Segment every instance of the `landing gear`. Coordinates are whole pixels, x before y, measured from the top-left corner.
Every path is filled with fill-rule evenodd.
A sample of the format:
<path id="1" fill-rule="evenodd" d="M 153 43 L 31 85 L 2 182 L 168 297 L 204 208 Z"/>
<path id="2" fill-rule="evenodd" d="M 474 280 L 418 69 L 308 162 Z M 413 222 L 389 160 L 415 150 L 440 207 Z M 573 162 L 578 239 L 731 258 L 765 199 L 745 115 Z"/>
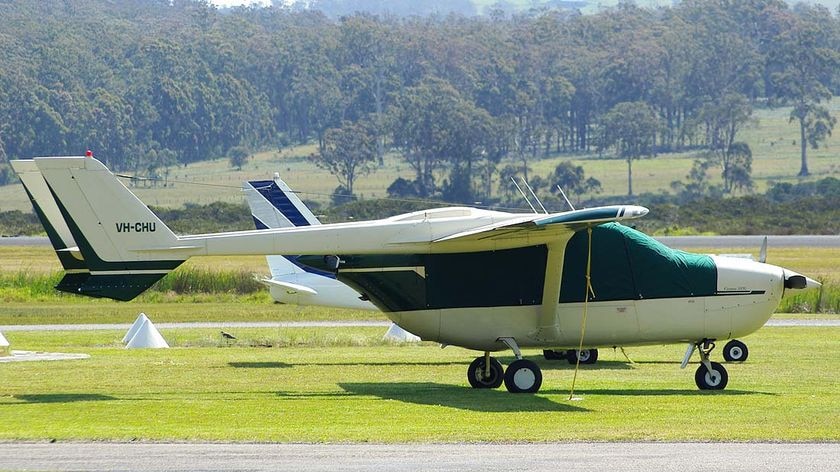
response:
<path id="1" fill-rule="evenodd" d="M 570 364 L 576 364 L 579 358 L 580 364 L 595 364 L 597 360 L 598 356 L 598 349 L 584 349 L 579 351 L 577 350 L 571 350 L 567 351 L 567 359 Z"/>
<path id="2" fill-rule="evenodd" d="M 523 359 L 519 348 L 515 340 L 509 337 L 497 339 L 512 349 L 517 359 L 505 370 L 497 360 L 491 357 L 489 352 L 485 352 L 485 355 L 477 358 L 470 364 L 467 375 L 468 381 L 473 388 L 498 388 L 503 382 L 510 393 L 534 393 L 538 391 L 542 382 L 542 375 L 539 366 L 532 361 Z"/>
<path id="3" fill-rule="evenodd" d="M 470 365 L 468 369 L 468 381 L 473 388 L 498 388 L 502 383 L 504 379 L 504 370 L 499 361 L 485 353 L 484 356 L 477 357 Z"/>
<path id="4" fill-rule="evenodd" d="M 547 350 L 543 350 L 543 355 L 546 360 L 562 360 L 567 358 L 566 351 L 557 351 L 549 349 L 545 349 Z"/>
<path id="5" fill-rule="evenodd" d="M 595 364 L 598 357 L 598 349 L 585 349 L 580 351 L 580 355 L 578 356 L 578 350 L 543 350 L 543 355 L 546 360 L 566 360 L 571 364 L 576 364 L 579 356 L 581 364 Z"/>
<path id="6" fill-rule="evenodd" d="M 542 376 L 540 368 L 532 361 L 525 359 L 518 359 L 509 365 L 504 376 L 504 382 L 508 391 L 512 393 L 534 393 L 538 391 L 542 382 Z"/>
<path id="7" fill-rule="evenodd" d="M 726 343 L 723 349 L 723 357 L 728 362 L 743 362 L 747 360 L 749 353 L 746 344 L 741 341 L 733 339 Z"/>
<path id="8" fill-rule="evenodd" d="M 715 345 L 711 340 L 704 340 L 695 346 L 701 358 L 701 363 L 695 374 L 695 384 L 702 390 L 721 390 L 725 388 L 728 382 L 728 375 L 724 367 L 719 363 L 710 361 L 709 356 Z"/>
<path id="9" fill-rule="evenodd" d="M 702 390 L 721 390 L 725 388 L 728 382 L 728 375 L 726 370 L 720 363 L 714 362 L 710 362 L 711 370 L 702 363 L 695 372 L 695 381 L 698 387 Z"/>

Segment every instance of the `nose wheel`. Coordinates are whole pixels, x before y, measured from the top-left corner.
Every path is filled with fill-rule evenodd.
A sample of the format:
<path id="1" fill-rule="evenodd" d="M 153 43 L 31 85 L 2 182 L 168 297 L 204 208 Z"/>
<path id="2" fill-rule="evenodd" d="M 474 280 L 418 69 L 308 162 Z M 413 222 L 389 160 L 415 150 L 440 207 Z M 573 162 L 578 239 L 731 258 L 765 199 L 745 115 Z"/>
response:
<path id="1" fill-rule="evenodd" d="M 688 352 L 683 362 L 684 367 L 693 350 L 697 350 L 701 358 L 701 363 L 698 367 L 695 373 L 695 382 L 698 388 L 702 390 L 722 390 L 727 386 L 728 380 L 728 374 L 725 368 L 719 363 L 710 361 L 710 354 L 715 347 L 714 341 L 706 339 L 692 346 Z"/>

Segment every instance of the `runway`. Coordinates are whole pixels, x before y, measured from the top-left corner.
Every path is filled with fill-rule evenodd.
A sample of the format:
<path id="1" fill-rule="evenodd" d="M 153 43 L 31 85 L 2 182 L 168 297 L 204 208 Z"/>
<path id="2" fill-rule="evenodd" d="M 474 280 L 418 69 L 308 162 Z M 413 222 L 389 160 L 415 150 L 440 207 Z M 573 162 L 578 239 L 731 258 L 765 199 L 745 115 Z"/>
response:
<path id="1" fill-rule="evenodd" d="M 501 470 L 532 471 L 557 470 L 567 472 L 602 470 L 620 470 L 625 472 L 660 471 L 713 470 L 717 472 L 776 471 L 820 472 L 840 469 L 840 443 L 557 443 L 517 444 L 326 444 L 114 443 L 0 443 L 0 470 L 123 472 L 192 471 L 308 471 L 316 472 L 383 471 L 497 471 Z M 511 429 L 512 439 L 515 439 L 515 429 Z"/>
<path id="2" fill-rule="evenodd" d="M 158 329 L 214 329 L 237 328 L 313 328 L 317 327 L 330 328 L 355 327 L 389 327 L 392 323 L 388 321 L 297 321 L 293 322 L 193 322 L 171 323 L 154 323 Z M 0 325 L 0 332 L 25 331 L 65 331 L 128 330 L 132 324 L 42 324 L 40 325 Z M 769 320 L 764 327 L 840 327 L 840 318 L 832 319 L 787 319 Z"/>

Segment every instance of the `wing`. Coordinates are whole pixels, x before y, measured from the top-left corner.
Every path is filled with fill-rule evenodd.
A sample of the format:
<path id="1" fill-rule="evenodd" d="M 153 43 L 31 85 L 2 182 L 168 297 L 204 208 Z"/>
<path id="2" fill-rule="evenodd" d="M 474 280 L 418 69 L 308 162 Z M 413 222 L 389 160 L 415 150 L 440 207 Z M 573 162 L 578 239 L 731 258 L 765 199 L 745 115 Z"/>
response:
<path id="1" fill-rule="evenodd" d="M 641 206 L 627 205 L 616 205 L 577 210 L 566 212 L 544 215 L 528 215 L 516 220 L 504 221 L 456 233 L 434 240 L 432 244 L 440 244 L 450 242 L 465 243 L 491 240 L 512 239 L 530 239 L 534 237 L 542 239 L 558 236 L 563 233 L 569 234 L 590 226 L 594 226 L 609 222 L 618 222 L 638 218 L 647 214 L 649 210 Z"/>

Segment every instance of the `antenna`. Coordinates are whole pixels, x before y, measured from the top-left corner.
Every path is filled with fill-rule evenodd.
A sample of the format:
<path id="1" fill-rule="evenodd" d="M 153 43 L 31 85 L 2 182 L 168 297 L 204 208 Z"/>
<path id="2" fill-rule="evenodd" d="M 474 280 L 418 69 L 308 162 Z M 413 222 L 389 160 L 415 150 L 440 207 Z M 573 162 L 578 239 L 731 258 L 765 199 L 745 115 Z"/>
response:
<path id="1" fill-rule="evenodd" d="M 539 205 L 543 211 L 544 214 L 548 214 L 548 212 L 535 193 L 532 188 L 524 178 L 521 179 L 523 183 L 529 191 Z"/>
<path id="2" fill-rule="evenodd" d="M 575 209 L 574 207 L 569 200 L 566 195 L 562 188 L 561 189 L 560 185 L 556 185 L 557 189 L 558 189 L 569 207 L 574 211 Z"/>
<path id="3" fill-rule="evenodd" d="M 527 196 L 515 180 L 513 176 L 510 177 L 510 178 L 512 182 L 523 197 L 527 203 L 534 213 L 538 213 L 534 206 L 531 203 Z"/>

